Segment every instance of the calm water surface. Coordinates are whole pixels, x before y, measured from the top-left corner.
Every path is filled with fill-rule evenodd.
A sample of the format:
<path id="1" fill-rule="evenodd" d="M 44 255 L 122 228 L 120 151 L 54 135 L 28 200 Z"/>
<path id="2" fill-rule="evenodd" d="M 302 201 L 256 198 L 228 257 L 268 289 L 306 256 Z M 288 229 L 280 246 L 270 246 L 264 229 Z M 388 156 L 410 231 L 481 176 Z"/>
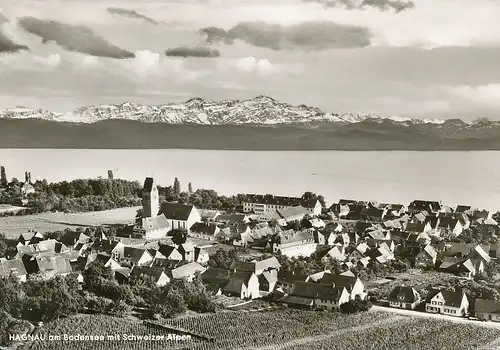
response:
<path id="1" fill-rule="evenodd" d="M 6 167 L 8 177 L 24 178 L 24 171 L 31 171 L 33 180 L 45 178 L 50 181 L 55 181 L 102 176 L 106 178 L 108 169 L 112 169 L 116 177 L 142 181 L 147 176 L 154 176 L 160 185 L 170 185 L 175 177 L 179 178 L 184 190 L 190 181 L 194 188 L 211 188 L 223 194 L 230 194 L 243 192 L 270 193 L 277 195 L 300 195 L 307 190 L 323 194 L 329 203 L 345 198 L 407 203 L 414 199 L 426 199 L 441 200 L 447 205 L 467 204 L 490 209 L 500 209 L 500 152 L 487 151 L 469 152 L 348 152 L 342 151 L 284 152 L 235 151 L 163 150 L 116 150 L 0 149 L 0 164 Z"/>

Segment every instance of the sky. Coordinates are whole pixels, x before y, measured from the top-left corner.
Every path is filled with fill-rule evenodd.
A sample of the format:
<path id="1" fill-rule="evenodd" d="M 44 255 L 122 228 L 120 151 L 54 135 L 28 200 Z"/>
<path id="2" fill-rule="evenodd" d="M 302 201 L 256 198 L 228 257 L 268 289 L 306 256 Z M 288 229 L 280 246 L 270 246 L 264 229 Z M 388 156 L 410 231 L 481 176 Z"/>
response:
<path id="1" fill-rule="evenodd" d="M 213 99 L 244 99 L 265 94 L 286 103 L 314 105 L 326 112 L 345 113 L 371 113 L 386 116 L 475 119 L 481 117 L 500 120 L 500 0 L 381 0 L 185 0 L 179 1 L 157 0 L 2 0 L 0 7 L 0 109 L 21 106 L 63 112 L 90 105 L 131 101 L 147 104 L 182 102 L 194 97 Z"/>

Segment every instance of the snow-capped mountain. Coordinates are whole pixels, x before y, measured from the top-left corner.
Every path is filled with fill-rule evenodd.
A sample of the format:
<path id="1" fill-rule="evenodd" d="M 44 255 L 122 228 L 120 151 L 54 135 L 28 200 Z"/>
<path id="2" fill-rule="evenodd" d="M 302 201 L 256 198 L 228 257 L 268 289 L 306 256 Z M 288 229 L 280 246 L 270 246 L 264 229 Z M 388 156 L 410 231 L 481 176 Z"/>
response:
<path id="1" fill-rule="evenodd" d="M 65 113 L 58 113 L 37 109 L 22 107 L 0 111 L 0 118 L 15 119 L 40 119 L 54 121 L 81 123 L 93 123 L 105 120 L 131 120 L 152 123 L 215 125 L 234 124 L 262 124 L 266 125 L 285 124 L 330 123 L 348 124 L 358 123 L 368 119 L 381 120 L 391 120 L 396 123 L 404 125 L 419 124 L 443 124 L 443 120 L 417 119 L 398 117 L 382 117 L 375 115 L 361 115 L 353 113 L 338 114 L 332 113 L 326 113 L 317 108 L 303 105 L 296 106 L 279 102 L 272 98 L 265 96 L 260 96 L 247 100 L 231 100 L 215 101 L 198 98 L 194 98 L 179 104 L 143 105 L 131 102 L 114 105 L 100 105 L 84 107 Z"/>

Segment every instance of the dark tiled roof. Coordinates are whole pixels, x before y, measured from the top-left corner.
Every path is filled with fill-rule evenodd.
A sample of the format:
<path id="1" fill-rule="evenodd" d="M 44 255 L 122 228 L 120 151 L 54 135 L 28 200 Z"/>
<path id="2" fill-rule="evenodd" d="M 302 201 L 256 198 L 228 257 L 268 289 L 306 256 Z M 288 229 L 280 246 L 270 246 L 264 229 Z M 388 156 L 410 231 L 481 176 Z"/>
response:
<path id="1" fill-rule="evenodd" d="M 153 178 L 149 177 L 147 177 L 144 182 L 143 190 L 146 192 L 151 192 L 153 188 L 154 180 Z"/>
<path id="2" fill-rule="evenodd" d="M 207 235 L 214 235 L 217 229 L 217 225 L 200 222 L 197 222 L 191 226 L 190 231 L 195 233 L 199 233 Z"/>
<path id="3" fill-rule="evenodd" d="M 435 290 L 431 291 L 430 296 L 428 299 L 429 300 L 433 298 L 439 293 L 441 293 L 445 301 L 444 304 L 445 306 L 456 307 L 460 307 L 464 293 L 460 292 L 456 292 L 442 289 L 444 290 Z"/>
<path id="4" fill-rule="evenodd" d="M 161 276 L 164 272 L 162 268 L 150 267 L 143 266 L 141 267 L 137 267 L 137 266 L 132 269 L 131 274 L 131 275 L 135 276 L 139 276 L 143 275 L 152 277 L 157 281 Z"/>
<path id="5" fill-rule="evenodd" d="M 308 275 L 295 274 L 290 272 L 280 271 L 279 270 L 278 276 L 278 280 L 279 282 L 292 284 L 298 282 L 305 282 L 308 277 Z"/>
<path id="6" fill-rule="evenodd" d="M 327 300 L 335 300 L 335 301 L 339 299 L 343 290 L 343 287 L 340 288 L 318 283 L 310 282 L 299 282 L 295 284 L 295 285 L 290 295 L 295 296 L 309 298 Z"/>
<path id="7" fill-rule="evenodd" d="M 227 269 L 223 269 L 210 267 L 206 271 L 205 270 L 201 276 L 201 277 L 204 283 L 209 284 L 224 284 L 228 282 L 231 276 L 231 271 Z"/>
<path id="8" fill-rule="evenodd" d="M 458 205 L 455 210 L 456 213 L 463 213 L 470 210 L 471 208 L 471 206 L 463 205 Z"/>
<path id="9" fill-rule="evenodd" d="M 417 293 L 413 287 L 405 286 L 399 286 L 395 288 L 394 288 L 390 294 L 388 298 L 388 300 L 392 301 L 396 301 L 398 302 L 400 301 L 412 303 L 418 301 L 419 297 Z"/>
<path id="10" fill-rule="evenodd" d="M 223 290 L 225 292 L 233 293 L 237 293 L 237 294 L 241 293 L 242 285 L 248 283 L 253 274 L 254 273 L 250 272 L 236 271 L 230 278 Z"/>
<path id="11" fill-rule="evenodd" d="M 167 219 L 171 220 L 175 220 L 186 221 L 189 217 L 194 207 L 193 205 L 186 205 L 174 203 L 162 203 L 161 205 L 159 214 L 164 214 Z"/>
<path id="12" fill-rule="evenodd" d="M 130 259 L 130 260 L 134 262 L 138 262 L 142 257 L 145 254 L 149 254 L 146 249 L 143 249 L 131 247 L 125 247 L 124 250 L 124 258 Z"/>
<path id="13" fill-rule="evenodd" d="M 324 284 L 332 285 L 332 284 L 337 287 L 345 287 L 350 290 L 351 290 L 357 280 L 357 277 L 348 276 L 344 275 L 336 275 L 329 273 L 325 273 L 319 282 L 319 283 Z"/>

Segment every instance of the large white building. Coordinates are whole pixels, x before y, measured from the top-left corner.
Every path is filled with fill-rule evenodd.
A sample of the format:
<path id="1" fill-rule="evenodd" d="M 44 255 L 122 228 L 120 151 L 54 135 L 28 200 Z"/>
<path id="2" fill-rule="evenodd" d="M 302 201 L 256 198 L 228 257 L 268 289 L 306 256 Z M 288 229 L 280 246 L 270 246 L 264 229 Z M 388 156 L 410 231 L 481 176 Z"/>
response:
<path id="1" fill-rule="evenodd" d="M 286 197 L 276 196 L 268 194 L 264 195 L 247 194 L 246 199 L 243 203 L 243 212 L 252 212 L 256 214 L 259 214 L 270 211 L 281 210 L 294 207 L 302 206 L 312 215 L 320 215 L 322 208 L 321 203 L 316 199 L 305 200 L 301 198 L 293 197 Z"/>

